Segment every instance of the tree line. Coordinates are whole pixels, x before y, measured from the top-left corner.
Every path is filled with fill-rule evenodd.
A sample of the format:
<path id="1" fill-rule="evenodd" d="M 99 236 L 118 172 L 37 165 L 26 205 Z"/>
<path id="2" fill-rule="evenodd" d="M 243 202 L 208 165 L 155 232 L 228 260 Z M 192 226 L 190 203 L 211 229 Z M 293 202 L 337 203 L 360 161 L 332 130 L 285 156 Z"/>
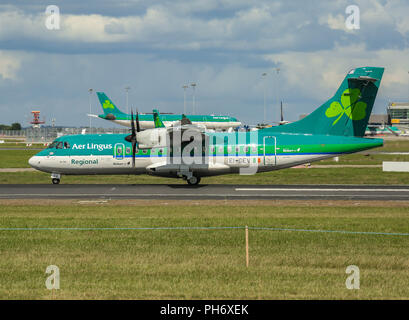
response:
<path id="1" fill-rule="evenodd" d="M 13 123 L 10 125 L 6 125 L 0 124 L 0 130 L 21 130 L 22 128 L 20 123 Z"/>

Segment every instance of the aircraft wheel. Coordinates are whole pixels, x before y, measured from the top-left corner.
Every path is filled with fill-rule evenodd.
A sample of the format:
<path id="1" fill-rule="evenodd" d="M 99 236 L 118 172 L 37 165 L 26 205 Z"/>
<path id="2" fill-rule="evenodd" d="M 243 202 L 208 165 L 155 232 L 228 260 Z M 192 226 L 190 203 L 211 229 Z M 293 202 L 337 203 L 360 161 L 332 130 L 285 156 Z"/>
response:
<path id="1" fill-rule="evenodd" d="M 191 185 L 197 185 L 199 184 L 201 179 L 199 178 L 201 177 L 192 176 L 191 178 L 187 180 L 188 184 Z"/>
<path id="2" fill-rule="evenodd" d="M 60 179 L 54 178 L 52 180 L 53 185 L 54 184 L 59 184 L 60 183 Z"/>

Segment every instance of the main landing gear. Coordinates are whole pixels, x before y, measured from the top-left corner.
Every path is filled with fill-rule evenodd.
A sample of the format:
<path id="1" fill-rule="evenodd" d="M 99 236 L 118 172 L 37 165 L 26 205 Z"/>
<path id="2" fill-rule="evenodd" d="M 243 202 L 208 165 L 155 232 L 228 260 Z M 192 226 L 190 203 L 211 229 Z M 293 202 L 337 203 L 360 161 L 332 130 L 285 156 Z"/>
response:
<path id="1" fill-rule="evenodd" d="M 194 175 L 193 174 L 192 172 L 186 169 L 182 170 L 180 170 L 177 174 L 177 175 L 179 178 L 183 178 L 189 185 L 198 185 L 200 182 L 201 178 Z"/>
<path id="2" fill-rule="evenodd" d="M 60 174 L 52 173 L 51 175 L 52 183 L 55 185 L 60 183 L 61 174 L 60 176 Z"/>
<path id="3" fill-rule="evenodd" d="M 201 179 L 200 178 L 200 177 L 193 176 L 188 179 L 186 179 L 187 183 L 190 185 L 197 185 L 199 184 Z"/>

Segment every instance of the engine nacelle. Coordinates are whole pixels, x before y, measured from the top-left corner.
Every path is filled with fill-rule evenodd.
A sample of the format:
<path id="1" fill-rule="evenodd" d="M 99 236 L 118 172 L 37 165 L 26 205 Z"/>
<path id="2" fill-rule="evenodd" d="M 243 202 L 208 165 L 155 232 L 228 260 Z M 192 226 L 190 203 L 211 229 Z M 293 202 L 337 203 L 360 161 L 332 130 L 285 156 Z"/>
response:
<path id="1" fill-rule="evenodd" d="M 148 149 L 162 147 L 166 147 L 167 139 L 167 132 L 166 128 L 157 128 L 153 129 L 149 129 L 139 132 L 136 133 L 136 139 L 138 143 L 138 148 L 143 149 Z"/>

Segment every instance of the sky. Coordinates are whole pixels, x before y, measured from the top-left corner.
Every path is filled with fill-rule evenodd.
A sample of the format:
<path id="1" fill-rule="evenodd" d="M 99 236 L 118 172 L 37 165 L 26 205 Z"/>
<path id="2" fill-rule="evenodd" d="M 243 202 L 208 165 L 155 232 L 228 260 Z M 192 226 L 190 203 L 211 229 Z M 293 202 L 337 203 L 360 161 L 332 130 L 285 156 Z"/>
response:
<path id="1" fill-rule="evenodd" d="M 0 8 L 0 124 L 19 122 L 26 127 L 31 119 L 31 110 L 40 110 L 48 125 L 54 117 L 56 126 L 88 126 L 89 120 L 88 113 L 97 114 L 103 113 L 94 91 L 104 91 L 120 109 L 126 110 L 126 87 L 130 87 L 128 95 L 129 107 L 140 112 L 150 112 L 154 107 L 163 112 L 183 113 L 186 102 L 187 114 L 192 113 L 194 98 L 197 114 L 222 114 L 236 117 L 244 123 L 252 125 L 263 122 L 266 105 L 266 122 L 273 123 L 280 120 L 279 101 L 283 101 L 285 119 L 291 121 L 311 112 L 332 96 L 349 70 L 364 66 L 385 67 L 385 72 L 374 108 L 373 113 L 385 113 L 389 101 L 408 101 L 409 94 L 409 0 L 355 0 L 351 1 L 293 0 L 157 0 L 103 0 L 5 1 L 1 0 Z M 359 29 L 348 29 L 346 22 L 351 14 L 345 9 L 352 4 L 359 8 Z M 59 8 L 59 29 L 49 29 L 50 15 L 45 10 L 51 4 Z M 92 118 L 92 125 L 100 127 L 119 127 L 111 122 Z M 190 85 L 184 93 L 183 85 Z M 195 91 L 191 86 L 196 83 Z"/>

